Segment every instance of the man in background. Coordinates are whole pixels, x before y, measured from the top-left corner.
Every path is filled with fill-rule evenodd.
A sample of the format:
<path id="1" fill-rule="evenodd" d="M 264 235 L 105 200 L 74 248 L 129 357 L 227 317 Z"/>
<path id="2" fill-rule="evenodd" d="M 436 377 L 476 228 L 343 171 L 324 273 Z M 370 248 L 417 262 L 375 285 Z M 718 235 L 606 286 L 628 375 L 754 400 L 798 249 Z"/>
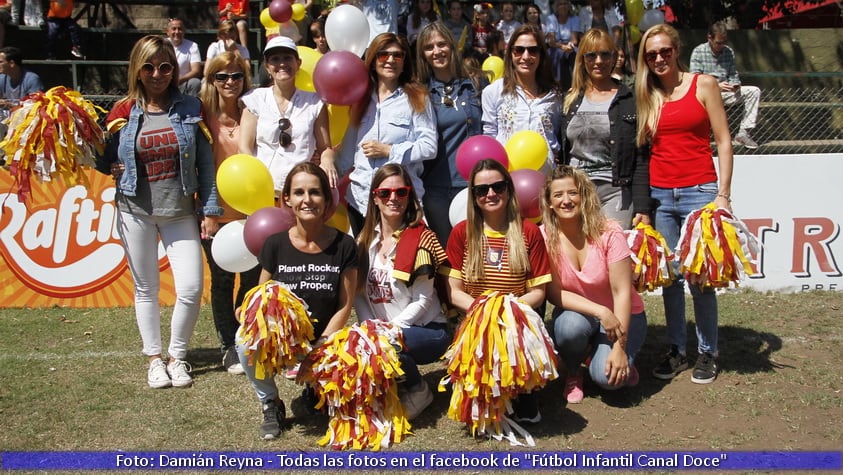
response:
<path id="1" fill-rule="evenodd" d="M 184 38 L 185 30 L 183 19 L 175 18 L 170 18 L 166 32 L 167 36 L 174 47 L 178 62 L 179 78 L 179 89 L 182 94 L 197 96 L 200 90 L 202 73 L 201 58 L 198 46 L 195 42 L 188 40 Z"/>
<path id="2" fill-rule="evenodd" d="M 749 131 L 754 128 L 756 124 L 761 92 L 758 87 L 742 85 L 736 68 L 734 51 L 727 44 L 727 30 L 723 22 L 716 22 L 710 25 L 707 42 L 698 45 L 692 52 L 690 63 L 690 72 L 707 74 L 717 78 L 721 92 L 721 96 L 725 105 L 743 104 L 744 109 L 738 134 L 733 138 L 733 144 L 743 146 L 749 149 L 757 149 L 758 145 L 750 136 Z"/>

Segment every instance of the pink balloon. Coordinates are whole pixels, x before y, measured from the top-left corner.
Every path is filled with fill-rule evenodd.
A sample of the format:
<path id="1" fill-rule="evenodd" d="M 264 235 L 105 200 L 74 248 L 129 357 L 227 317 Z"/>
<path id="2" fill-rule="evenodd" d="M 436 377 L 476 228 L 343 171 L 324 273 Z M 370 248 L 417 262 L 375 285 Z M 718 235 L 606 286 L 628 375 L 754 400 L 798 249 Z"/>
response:
<path id="1" fill-rule="evenodd" d="M 270 18 L 279 23 L 285 23 L 291 20 L 292 14 L 292 4 L 290 0 L 272 0 L 268 6 Z"/>
<path id="2" fill-rule="evenodd" d="M 504 167 L 508 169 L 509 165 L 508 157 L 504 146 L 492 137 L 483 135 L 478 135 L 467 138 L 459 147 L 456 154 L 456 163 L 457 169 L 461 176 L 469 181 L 472 168 L 477 162 L 486 159 L 492 159 L 501 163 Z"/>
<path id="3" fill-rule="evenodd" d="M 515 193 L 519 203 L 521 214 L 523 218 L 536 218 L 541 214 L 540 207 L 541 194 L 545 183 L 546 176 L 538 171 L 530 169 L 520 169 L 511 172 Z"/>
<path id="4" fill-rule="evenodd" d="M 316 91 L 325 103 L 337 105 L 351 105 L 360 101 L 368 91 L 369 85 L 369 79 L 368 72 L 364 63 L 359 57 L 348 51 L 330 51 L 320 58 L 313 71 L 313 81 Z"/>
<path id="5" fill-rule="evenodd" d="M 288 208 L 266 207 L 258 210 L 247 218 L 244 230 L 244 240 L 249 251 L 256 256 L 258 256 L 267 238 L 272 235 L 288 230 L 295 222 L 295 218 Z"/>

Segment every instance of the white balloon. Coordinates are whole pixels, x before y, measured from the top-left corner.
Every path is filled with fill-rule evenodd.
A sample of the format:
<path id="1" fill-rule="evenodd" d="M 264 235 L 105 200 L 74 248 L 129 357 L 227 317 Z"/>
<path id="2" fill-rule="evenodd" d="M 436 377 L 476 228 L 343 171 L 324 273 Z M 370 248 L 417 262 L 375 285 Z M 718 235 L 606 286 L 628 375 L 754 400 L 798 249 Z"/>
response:
<path id="1" fill-rule="evenodd" d="M 452 227 L 456 226 L 460 222 L 465 220 L 467 216 L 468 195 L 469 191 L 467 187 L 458 193 L 453 199 L 449 208 L 449 220 Z"/>
<path id="2" fill-rule="evenodd" d="M 651 27 L 656 25 L 665 23 L 665 19 L 664 14 L 661 10 L 655 9 L 651 9 L 644 12 L 638 24 L 638 27 L 642 34 Z"/>
<path id="3" fill-rule="evenodd" d="M 325 36 L 331 51 L 350 51 L 361 58 L 369 42 L 369 23 L 361 9 L 352 5 L 346 4 L 334 8 L 326 19 L 325 30 Z"/>
<path id="4" fill-rule="evenodd" d="M 257 258 L 251 254 L 246 246 L 244 238 L 244 225 L 246 220 L 239 220 L 230 222 L 221 227 L 214 237 L 211 248 L 213 258 L 219 267 L 229 272 L 244 272 L 253 268 L 258 264 Z"/>

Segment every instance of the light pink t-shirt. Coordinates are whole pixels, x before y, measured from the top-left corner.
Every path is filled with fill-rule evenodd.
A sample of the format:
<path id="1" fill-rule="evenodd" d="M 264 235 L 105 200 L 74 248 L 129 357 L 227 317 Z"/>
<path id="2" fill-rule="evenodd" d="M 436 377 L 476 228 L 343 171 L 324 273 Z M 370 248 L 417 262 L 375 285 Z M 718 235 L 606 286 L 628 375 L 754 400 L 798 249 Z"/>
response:
<path id="1" fill-rule="evenodd" d="M 619 225 L 612 223 L 607 231 L 602 234 L 600 243 L 588 242 L 588 254 L 584 263 L 582 270 L 576 270 L 564 253 L 555 264 L 559 274 L 558 277 L 562 289 L 575 293 L 610 309 L 614 309 L 613 298 L 609 277 L 609 264 L 620 261 L 630 256 L 630 250 L 625 236 Z M 636 314 L 644 311 L 643 301 L 630 281 L 631 293 L 631 313 Z M 545 226 L 541 226 L 542 232 L 546 239 Z M 552 255 L 548 252 L 551 259 Z"/>

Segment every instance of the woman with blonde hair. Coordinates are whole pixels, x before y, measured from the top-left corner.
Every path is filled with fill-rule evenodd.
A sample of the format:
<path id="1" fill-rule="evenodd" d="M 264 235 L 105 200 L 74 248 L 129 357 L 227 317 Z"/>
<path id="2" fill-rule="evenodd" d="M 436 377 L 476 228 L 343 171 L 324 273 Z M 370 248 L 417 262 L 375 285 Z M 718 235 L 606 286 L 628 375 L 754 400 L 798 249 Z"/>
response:
<path id="1" fill-rule="evenodd" d="M 642 221 L 649 224 L 651 208 L 648 154 L 647 147 L 636 147 L 634 138 L 637 130 L 635 99 L 632 90 L 614 80 L 611 75 L 615 62 L 616 48 L 611 35 L 602 29 L 591 29 L 582 37 L 575 61 L 572 87 L 564 98 L 562 127 L 559 136 L 562 143 L 561 163 L 568 164 L 586 171 L 595 185 L 605 214 L 618 222 L 626 230 Z"/>
<path id="2" fill-rule="evenodd" d="M 581 364 L 590 356 L 588 370 L 591 380 L 602 388 L 611 390 L 637 385 L 640 375 L 632 362 L 644 341 L 647 326 L 643 303 L 632 284 L 630 251 L 625 236 L 617 223 L 606 218 L 602 210 L 597 190 L 585 172 L 569 166 L 559 166 L 545 184 L 542 201 L 543 219 L 542 225 L 554 278 L 548 289 L 548 301 L 557 306 L 554 315 L 554 338 L 558 351 L 568 370 L 564 394 L 568 403 L 580 403 L 583 398 L 583 377 L 580 370 Z"/>
<path id="3" fill-rule="evenodd" d="M 199 315 L 203 285 L 202 249 L 200 241 L 217 233 L 217 218 L 224 213 L 218 202 L 214 162 L 210 139 L 202 122 L 202 106 L 197 98 L 181 94 L 178 88 L 178 64 L 173 46 L 166 38 L 158 35 L 147 35 L 134 45 L 129 58 L 127 96 L 116 103 L 105 121 L 110 135 L 104 154 L 97 159 L 97 171 L 114 176 L 116 186 L 117 230 L 122 240 L 134 283 L 135 314 L 143 344 L 143 353 L 149 359 L 148 384 L 151 388 L 188 387 L 193 381 L 186 358 L 189 341 Z M 160 278 L 158 247 L 159 238 L 167 255 L 173 275 L 176 298 L 172 313 L 168 363 L 164 362 L 161 339 L 161 314 L 159 304 Z M 196 218 L 198 213 L 202 217 L 198 226 Z"/>
<path id="4" fill-rule="evenodd" d="M 453 230 L 447 245 L 447 254 L 450 266 L 448 283 L 450 302 L 459 310 L 467 313 L 477 297 L 487 290 L 495 290 L 505 294 L 512 294 L 531 307 L 538 308 L 544 304 L 546 284 L 552 280 L 545 245 L 537 226 L 521 217 L 512 179 L 505 167 L 495 160 L 486 159 L 475 163 L 470 176 L 470 196 L 467 211 L 467 219 L 457 224 Z M 541 417 L 534 393 L 520 395 L 514 405 L 516 422 L 538 423 Z"/>
<path id="5" fill-rule="evenodd" d="M 211 59 L 206 65 L 207 77 L 200 91 L 200 98 L 203 103 L 208 127 L 214 140 L 213 147 L 214 160 L 216 169 L 229 157 L 238 153 L 238 147 L 242 106 L 240 99 L 250 88 L 249 64 L 238 52 L 225 51 Z M 235 334 L 239 325 L 234 310 L 242 303 L 245 293 L 257 284 L 260 271 L 259 265 L 248 271 L 239 273 L 239 286 L 233 299 L 235 278 L 238 273 L 229 272 L 219 267 L 213 257 L 211 249 L 212 239 L 203 239 L 202 243 L 211 276 L 211 305 L 215 329 L 221 344 L 223 368 L 231 374 L 242 374 L 243 370 L 234 347 L 235 343 Z M 220 204 L 224 209 L 224 214 L 219 220 L 220 225 L 246 218 L 243 214 L 233 209 L 220 198 Z"/>
<path id="6" fill-rule="evenodd" d="M 654 214 L 655 227 L 663 236 L 671 250 L 676 247 L 686 216 L 713 201 L 717 207 L 731 210 L 730 200 L 733 159 L 731 140 L 726 115 L 716 79 L 707 75 L 690 73 L 679 62 L 681 44 L 677 30 L 668 25 L 662 24 L 652 27 L 643 34 L 639 51 L 635 84 L 638 122 L 636 141 L 638 146 L 651 145 L 650 173 L 651 196 L 658 203 Z M 716 295 L 713 287 L 702 288 L 698 282 L 689 282 L 694 303 L 699 355 L 691 378 L 692 382 L 703 384 L 714 382 L 718 372 L 717 358 L 718 354 L 717 337 L 718 313 Z M 688 367 L 686 352 L 685 281 L 679 275 L 674 283 L 662 290 L 670 349 L 665 358 L 652 373 L 659 379 L 671 379 Z M 712 133 L 716 144 L 718 167 L 714 167 L 710 144 Z"/>
<path id="7" fill-rule="evenodd" d="M 375 37 L 367 49 L 365 61 L 370 77 L 370 91 L 360 102 L 352 106 L 350 123 L 341 148 L 341 169 L 351 170 L 347 201 L 352 231 L 358 235 L 362 226 L 368 202 L 372 178 L 377 169 L 387 163 L 396 163 L 404 166 L 412 178 L 413 186 L 420 199 L 424 197 L 424 186 L 422 182 L 423 161 L 433 159 L 436 155 L 436 127 L 435 118 L 426 87 L 414 79 L 409 45 L 403 37 L 390 33 L 382 33 Z"/>

